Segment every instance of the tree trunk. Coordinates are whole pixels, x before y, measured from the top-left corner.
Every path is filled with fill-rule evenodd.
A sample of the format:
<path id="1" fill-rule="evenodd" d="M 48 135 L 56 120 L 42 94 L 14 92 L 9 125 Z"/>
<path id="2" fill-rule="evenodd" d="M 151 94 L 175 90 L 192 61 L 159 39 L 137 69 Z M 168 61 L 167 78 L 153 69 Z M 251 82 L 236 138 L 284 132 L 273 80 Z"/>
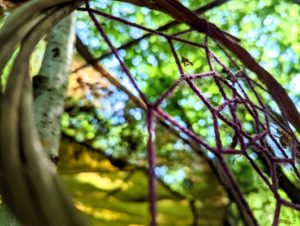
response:
<path id="1" fill-rule="evenodd" d="M 60 125 L 60 119 L 64 109 L 64 101 L 66 93 L 70 68 L 72 57 L 72 53 L 75 37 L 75 14 L 71 14 L 71 15 L 62 20 L 59 24 L 55 26 L 48 36 L 48 42 L 39 75 L 35 76 L 33 80 L 34 94 L 34 108 L 36 125 L 44 149 L 49 155 L 54 162 L 57 160 L 61 130 Z"/>
<path id="2" fill-rule="evenodd" d="M 75 15 L 74 13 L 64 19 L 54 27 L 48 36 L 48 41 L 42 65 L 38 76 L 34 78 L 34 94 L 35 99 L 34 103 L 35 117 L 37 129 L 41 138 L 44 150 L 50 155 L 52 161 L 55 161 L 58 157 L 58 150 L 60 138 L 60 117 L 63 111 L 63 107 L 67 84 L 68 82 L 68 77 L 72 56 L 72 51 L 75 35 Z M 20 224 L 3 202 L 0 211 L 0 225 L 7 226 L 20 226 Z"/>

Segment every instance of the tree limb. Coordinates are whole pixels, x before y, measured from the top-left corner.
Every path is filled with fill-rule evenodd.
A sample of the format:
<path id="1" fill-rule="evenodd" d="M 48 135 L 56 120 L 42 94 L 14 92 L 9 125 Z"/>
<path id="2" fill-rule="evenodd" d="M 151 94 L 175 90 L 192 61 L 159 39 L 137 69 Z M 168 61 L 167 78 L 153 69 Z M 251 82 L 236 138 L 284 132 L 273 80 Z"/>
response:
<path id="1" fill-rule="evenodd" d="M 227 184 L 227 178 L 224 173 L 224 165 L 220 164 L 223 159 L 217 159 L 213 162 L 204 152 L 201 147 L 190 138 L 182 137 L 179 132 L 175 127 L 166 123 L 163 117 L 162 118 L 159 114 L 155 114 L 158 121 L 164 126 L 172 133 L 176 136 L 181 139 L 191 147 L 195 153 L 206 161 L 225 189 L 232 200 L 240 206 L 239 210 L 244 221 L 247 225 L 256 225 L 254 221 L 250 218 L 249 220 L 249 214 L 245 208 L 243 208 L 241 202 L 244 202 L 246 200 L 241 200 L 238 193 L 231 187 Z M 138 97 L 131 93 L 131 91 L 121 84 L 118 80 L 99 64 L 95 62 L 93 65 L 94 69 L 104 76 L 113 84 L 128 95 L 139 107 L 146 111 L 147 108 L 144 102 Z M 76 43 L 76 47 L 80 55 L 87 61 L 94 62 L 93 57 L 85 45 L 81 42 L 79 37 L 77 35 Z M 232 176 L 233 183 L 236 184 L 235 180 Z"/>
<path id="2" fill-rule="evenodd" d="M 60 8 L 50 8 L 35 14 L 47 15 L 34 26 L 27 34 L 22 37 L 18 37 L 21 42 L 21 47 L 11 72 L 5 94 L 1 96 L 0 121 L 0 153 L 1 191 L 4 200 L 25 226 L 39 226 L 43 225 L 48 226 L 56 225 L 75 226 L 85 225 L 85 223 L 73 205 L 71 199 L 67 196 L 57 180 L 56 174 L 53 170 L 44 154 L 36 132 L 31 107 L 31 87 L 29 77 L 29 57 L 38 41 L 47 33 L 52 26 L 76 8 L 78 5 L 75 1 L 75 4 L 70 4 Z M 1 47 L 6 44 L 12 46 L 9 39 L 0 44 Z M 0 37 L 6 36 L 1 30 Z M 15 29 L 22 29 L 22 26 Z"/>
<path id="3" fill-rule="evenodd" d="M 215 25 L 205 20 L 200 18 L 194 13 L 179 2 L 172 0 L 155 0 L 151 2 L 151 7 L 161 11 L 173 17 L 176 21 L 180 22 L 185 23 L 190 26 L 197 31 L 205 34 L 209 37 L 225 46 L 229 50 L 238 57 L 239 60 L 250 70 L 255 73 L 258 77 L 266 86 L 272 97 L 278 105 L 284 116 L 296 129 L 300 134 L 300 115 L 296 107 L 292 101 L 283 87 L 273 78 L 271 74 L 258 64 L 252 56 L 240 45 L 231 37 L 226 34 L 220 29 Z M 139 5 L 144 4 L 144 1 L 130 0 L 124 0 L 125 2 L 129 2 L 133 4 Z M 148 2 L 143 6 L 148 7 L 150 3 Z"/>
<path id="4" fill-rule="evenodd" d="M 197 15 L 205 13 L 207 11 L 219 6 L 229 1 L 230 0 L 215 0 L 201 7 L 200 7 L 193 12 L 197 14 L 199 14 Z M 117 50 L 126 49 L 130 48 L 131 47 L 139 42 L 144 39 L 151 37 L 154 34 L 150 33 L 147 33 L 136 39 L 134 39 L 124 44 L 117 48 Z M 105 58 L 112 54 L 112 53 L 113 52 L 109 51 L 97 58 L 92 62 L 87 61 L 87 63 L 81 66 L 74 70 L 74 72 L 76 72 L 98 61 L 100 61 Z M 159 31 L 165 31 L 179 24 L 180 23 L 176 21 L 172 21 L 168 23 L 156 29 Z"/>

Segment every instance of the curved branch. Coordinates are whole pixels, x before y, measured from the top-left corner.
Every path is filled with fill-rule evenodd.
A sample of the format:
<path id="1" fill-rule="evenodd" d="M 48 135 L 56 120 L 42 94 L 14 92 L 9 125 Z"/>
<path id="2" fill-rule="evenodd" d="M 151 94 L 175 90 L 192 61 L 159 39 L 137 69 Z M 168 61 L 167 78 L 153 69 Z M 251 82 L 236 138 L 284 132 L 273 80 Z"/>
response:
<path id="1" fill-rule="evenodd" d="M 229 1 L 230 0 L 215 0 L 205 5 L 200 7 L 193 12 L 197 14 L 199 14 L 197 15 L 205 13 L 207 11 L 219 6 Z M 128 49 L 142 40 L 150 37 L 154 34 L 151 33 L 147 33 L 136 39 L 134 39 L 125 43 L 116 49 L 119 50 L 124 49 Z M 77 68 L 73 71 L 74 73 L 85 68 L 90 65 L 94 65 L 92 64 L 95 63 L 111 55 L 112 53 L 113 52 L 109 51 L 105 53 L 104 53 L 99 57 L 90 62 L 91 61 L 88 61 L 83 65 Z M 176 21 L 172 21 L 163 25 L 158 28 L 157 27 L 157 31 L 165 31 L 179 24 L 180 23 Z"/>
<path id="2" fill-rule="evenodd" d="M 80 2 L 82 2 L 78 0 L 32 0 L 18 7 L 7 19 L 5 23 L 1 29 L 0 36 L 0 45 L 1 49 L 0 60 L 0 77 L 4 67 L 11 56 L 18 43 L 27 36 L 28 33 L 43 20 L 51 15 L 55 11 L 64 6 L 74 4 Z"/>
<path id="3" fill-rule="evenodd" d="M 214 163 L 204 152 L 200 146 L 191 139 L 181 136 L 179 132 L 176 128 L 171 125 L 166 123 L 164 118 L 157 114 L 156 115 L 157 120 L 164 126 L 172 133 L 181 139 L 191 147 L 195 152 L 199 156 L 205 160 L 224 188 L 227 192 L 229 196 L 240 208 L 241 216 L 247 225 L 256 225 L 251 218 L 249 220 L 249 215 L 241 202 L 239 195 L 236 190 L 229 186 L 227 182 L 226 183 L 227 178 L 224 173 L 224 165 L 222 165 L 220 159 L 216 159 Z M 146 111 L 147 108 L 144 102 L 138 97 L 137 97 L 129 90 L 123 85 L 111 74 L 104 68 L 96 62 L 92 64 L 95 70 L 99 72 L 102 76 L 108 79 L 111 83 L 124 92 L 141 108 Z M 93 62 L 93 56 L 77 36 L 76 43 L 76 48 L 79 53 L 86 61 Z M 233 182 L 236 184 L 236 180 L 232 177 Z M 244 202 L 244 200 L 241 201 Z"/>
<path id="4" fill-rule="evenodd" d="M 60 185 L 54 170 L 44 154 L 34 124 L 32 108 L 31 83 L 29 79 L 29 57 L 34 47 L 43 36 L 50 28 L 62 18 L 67 15 L 79 5 L 79 1 L 66 7 L 54 8 L 49 8 L 46 13 L 50 12 L 49 17 L 44 17 L 31 32 L 23 37 L 18 37 L 21 42 L 21 48 L 11 72 L 8 83 L 6 93 L 1 97 L 0 126 L 0 156 L 1 190 L 4 200 L 24 225 L 33 226 L 38 226 L 42 225 L 49 226 L 57 225 L 74 226 L 78 226 L 85 225 L 85 223 L 74 207 L 71 200 Z M 0 43 L 1 47 L 6 44 L 12 46 L 16 42 L 8 40 Z M 45 15 L 41 12 L 37 12 L 36 17 L 39 14 Z M 3 32 L 0 37 L 4 37 Z"/>
<path id="5" fill-rule="evenodd" d="M 191 27 L 199 32 L 203 33 L 225 46 L 229 50 L 238 57 L 239 60 L 250 70 L 255 73 L 258 77 L 266 86 L 272 97 L 277 103 L 284 116 L 297 130 L 300 134 L 300 115 L 296 107 L 292 101 L 283 87 L 275 80 L 271 74 L 258 64 L 252 56 L 240 45 L 230 36 L 215 25 L 203 19 L 198 17 L 197 15 L 177 1 L 171 0 L 154 0 L 152 4 L 156 9 L 166 13 L 174 18 L 176 21 L 185 23 Z M 141 5 L 145 1 L 141 1 L 131 0 L 124 0 L 125 2 L 129 2 L 133 4 Z M 148 7 L 149 3 L 143 6 Z"/>

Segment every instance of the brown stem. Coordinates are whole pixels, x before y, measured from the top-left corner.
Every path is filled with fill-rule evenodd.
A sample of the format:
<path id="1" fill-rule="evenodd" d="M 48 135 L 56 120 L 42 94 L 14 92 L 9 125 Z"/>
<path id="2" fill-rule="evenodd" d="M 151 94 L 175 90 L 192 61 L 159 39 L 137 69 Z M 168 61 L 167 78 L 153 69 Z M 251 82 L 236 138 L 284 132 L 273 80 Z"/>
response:
<path id="1" fill-rule="evenodd" d="M 4 95 L 1 99 L 0 108 L 0 144 L 1 192 L 5 201 L 25 226 L 56 225 L 64 225 L 68 226 L 85 225 L 84 221 L 81 216 L 74 207 L 71 200 L 62 188 L 59 183 L 55 173 L 47 159 L 44 155 L 35 127 L 32 109 L 31 82 L 29 79 L 29 61 L 31 53 L 38 42 L 49 30 L 55 23 L 75 9 L 79 5 L 73 4 L 56 9 L 50 8 L 41 12 L 37 11 L 35 16 L 43 19 L 23 38 L 19 36 L 21 44 L 19 52 L 10 74 L 6 91 Z M 45 11 L 51 12 L 43 18 L 39 14 L 45 15 Z M 9 39 L 0 45 L 11 42 Z"/>
<path id="2" fill-rule="evenodd" d="M 297 130 L 300 134 L 300 115 L 296 107 L 292 101 L 283 87 L 273 78 L 271 74 L 258 64 L 252 56 L 240 45 L 230 36 L 215 25 L 203 19 L 198 17 L 197 15 L 177 1 L 171 0 L 157 0 L 152 3 L 152 5 L 149 3 L 143 6 L 149 7 L 149 4 L 156 9 L 166 13 L 174 18 L 176 21 L 188 24 L 192 28 L 198 31 L 207 35 L 214 40 L 220 43 L 237 56 L 240 61 L 250 70 L 255 73 L 258 77 L 266 86 L 272 97 L 277 103 L 283 114 L 287 119 Z M 123 0 L 134 4 L 140 5 L 144 3 L 144 1 L 130 0 Z"/>
<path id="3" fill-rule="evenodd" d="M 204 6 L 200 7 L 193 12 L 197 14 L 199 14 L 197 15 L 205 13 L 207 11 L 219 6 L 229 1 L 227 0 L 216 0 L 214 1 L 213 1 Z M 142 40 L 146 38 L 148 38 L 153 35 L 152 33 L 148 33 L 136 39 L 130 41 L 124 44 L 117 48 L 117 50 L 126 49 L 127 49 L 133 46 Z M 112 54 L 112 52 L 110 51 L 108 51 L 92 61 L 87 61 L 86 64 L 83 65 L 74 70 L 74 72 L 76 72 L 83 69 L 90 65 L 93 65 L 94 62 L 100 61 L 105 58 Z M 177 21 L 172 21 L 160 27 L 156 30 L 161 31 L 165 31 L 179 24 L 181 24 Z"/>
<path id="4" fill-rule="evenodd" d="M 156 115 L 157 120 L 164 126 L 172 133 L 176 136 L 181 139 L 190 146 L 195 152 L 198 155 L 206 161 L 225 189 L 232 200 L 237 203 L 238 207 L 240 204 L 240 198 L 237 192 L 232 189 L 232 187 L 228 186 L 225 175 L 220 163 L 218 159 L 214 162 L 209 158 L 205 155 L 201 147 L 192 140 L 188 138 L 184 138 L 180 136 L 179 132 L 172 126 L 167 124 L 163 118 L 159 115 Z M 105 77 L 113 84 L 128 95 L 136 104 L 144 110 L 147 110 L 146 106 L 142 100 L 130 92 L 125 86 L 121 84 L 119 80 L 117 79 L 107 71 L 101 65 L 97 63 L 93 63 L 94 69 L 100 73 Z M 81 41 L 77 36 L 76 42 L 76 46 L 77 50 L 82 57 L 87 61 L 93 62 L 93 57 L 87 48 Z M 244 208 L 240 206 L 239 211 L 240 209 L 241 216 L 244 221 L 247 225 L 257 225 L 251 222 L 248 217 L 248 214 Z M 234 178 L 231 179 L 236 183 Z"/>

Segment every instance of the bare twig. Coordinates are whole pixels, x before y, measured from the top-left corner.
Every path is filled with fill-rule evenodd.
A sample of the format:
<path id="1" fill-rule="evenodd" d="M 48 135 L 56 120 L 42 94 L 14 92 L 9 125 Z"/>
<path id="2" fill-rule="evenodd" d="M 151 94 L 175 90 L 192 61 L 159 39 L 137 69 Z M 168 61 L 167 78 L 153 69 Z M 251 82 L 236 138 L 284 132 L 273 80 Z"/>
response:
<path id="1" fill-rule="evenodd" d="M 211 2 L 204 6 L 200 7 L 193 12 L 197 14 L 202 14 L 229 1 L 230 0 L 215 0 Z M 133 46 L 142 40 L 150 37 L 154 34 L 151 33 L 147 33 L 136 39 L 130 41 L 124 44 L 117 48 L 117 50 L 126 49 L 127 49 Z M 95 59 L 92 60 L 94 61 L 88 61 L 83 65 L 74 70 L 74 72 L 77 72 L 96 62 L 100 61 L 105 58 L 111 55 L 113 53 L 110 51 L 108 52 L 103 54 L 99 57 Z M 165 31 L 179 24 L 181 24 L 177 21 L 172 21 L 158 28 L 157 31 Z"/>

